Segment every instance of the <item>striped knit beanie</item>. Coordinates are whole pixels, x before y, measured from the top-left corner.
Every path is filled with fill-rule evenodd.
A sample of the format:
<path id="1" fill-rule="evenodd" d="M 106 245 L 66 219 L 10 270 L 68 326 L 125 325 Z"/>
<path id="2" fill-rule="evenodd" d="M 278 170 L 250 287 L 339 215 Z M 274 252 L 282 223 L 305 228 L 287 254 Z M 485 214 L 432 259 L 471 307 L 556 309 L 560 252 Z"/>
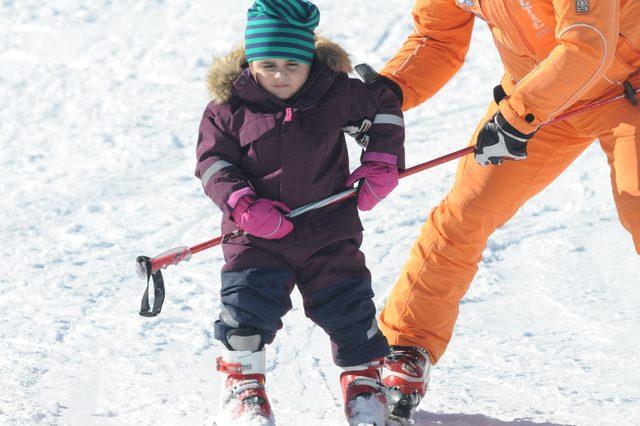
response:
<path id="1" fill-rule="evenodd" d="M 247 25 L 245 36 L 245 48 L 248 62 L 269 58 L 281 58 L 311 64 L 314 57 L 314 30 L 319 23 L 320 15 L 318 8 L 307 0 L 255 0 L 253 6 L 248 10 Z"/>

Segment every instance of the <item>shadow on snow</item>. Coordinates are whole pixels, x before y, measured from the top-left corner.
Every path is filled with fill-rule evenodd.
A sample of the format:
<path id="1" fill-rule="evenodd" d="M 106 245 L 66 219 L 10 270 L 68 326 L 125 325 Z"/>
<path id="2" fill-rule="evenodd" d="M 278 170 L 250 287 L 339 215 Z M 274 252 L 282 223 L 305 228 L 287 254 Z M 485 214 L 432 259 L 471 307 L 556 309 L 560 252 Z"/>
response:
<path id="1" fill-rule="evenodd" d="M 517 419 L 510 421 L 504 421 L 491 418 L 481 414 L 441 414 L 429 413 L 425 411 L 417 411 L 414 415 L 415 425 L 418 426 L 504 426 L 570 426 L 568 425 L 547 422 L 539 423 L 522 419 Z"/>

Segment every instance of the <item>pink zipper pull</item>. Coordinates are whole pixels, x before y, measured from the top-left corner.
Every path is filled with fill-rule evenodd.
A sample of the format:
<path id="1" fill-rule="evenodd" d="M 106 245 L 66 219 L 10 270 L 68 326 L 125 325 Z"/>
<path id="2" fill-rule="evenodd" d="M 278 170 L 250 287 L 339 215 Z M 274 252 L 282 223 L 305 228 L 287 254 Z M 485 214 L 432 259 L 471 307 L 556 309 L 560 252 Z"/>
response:
<path id="1" fill-rule="evenodd" d="M 285 117 L 284 122 L 291 122 L 293 119 L 293 111 L 291 107 L 287 107 L 285 110 Z"/>

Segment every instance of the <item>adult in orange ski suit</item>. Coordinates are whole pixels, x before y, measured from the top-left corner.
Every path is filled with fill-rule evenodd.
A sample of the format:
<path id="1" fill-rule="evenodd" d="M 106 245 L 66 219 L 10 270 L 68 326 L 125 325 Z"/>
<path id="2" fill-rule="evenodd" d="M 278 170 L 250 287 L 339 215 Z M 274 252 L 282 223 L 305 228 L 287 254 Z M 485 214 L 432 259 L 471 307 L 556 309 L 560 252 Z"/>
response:
<path id="1" fill-rule="evenodd" d="M 571 107 L 578 107 L 598 98 L 622 91 L 623 82 L 628 81 L 637 89 L 640 85 L 640 0 L 417 0 L 413 9 L 415 29 L 398 52 L 380 72 L 401 87 L 405 110 L 420 104 L 437 92 L 461 67 L 468 48 L 475 16 L 487 22 L 504 65 L 503 87 L 507 95 L 499 104 L 491 103 L 472 140 L 473 145 L 483 124 L 499 110 L 514 128 L 525 134 L 538 130 L 528 144 L 528 157 L 523 161 L 510 161 L 498 166 L 481 167 L 469 156 L 460 161 L 454 186 L 446 197 L 429 215 L 380 317 L 380 325 L 391 345 L 419 346 L 427 349 L 434 364 L 440 358 L 450 340 L 458 312 L 458 305 L 474 276 L 487 240 L 494 230 L 509 220 L 524 203 L 547 186 L 586 148 L 597 138 L 608 159 L 615 202 L 622 225 L 631 233 L 636 250 L 640 255 L 640 107 L 624 99 L 559 123 L 539 128 L 543 124 Z"/>

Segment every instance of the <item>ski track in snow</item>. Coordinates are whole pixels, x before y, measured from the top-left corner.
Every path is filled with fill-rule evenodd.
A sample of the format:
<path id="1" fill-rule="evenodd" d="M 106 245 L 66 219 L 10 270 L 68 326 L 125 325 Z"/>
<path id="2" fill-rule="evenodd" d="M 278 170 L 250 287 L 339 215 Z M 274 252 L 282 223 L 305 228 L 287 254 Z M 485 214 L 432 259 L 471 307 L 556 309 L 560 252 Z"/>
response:
<path id="1" fill-rule="evenodd" d="M 5 0 L 0 3 L 0 162 L 0 231 L 3 239 L 0 283 L 0 424 L 102 425 L 141 424 L 212 424 L 221 380 L 213 368 L 219 345 L 212 337 L 212 325 L 220 305 L 217 293 L 222 256 L 217 248 L 195 256 L 190 263 L 166 270 L 167 300 L 162 314 L 153 320 L 137 316 L 143 283 L 134 276 L 134 258 L 140 254 L 154 255 L 173 246 L 198 243 L 217 234 L 220 213 L 204 195 L 193 173 L 198 122 L 208 99 L 203 81 L 212 55 L 224 54 L 243 36 L 244 12 L 251 2 L 154 0 L 45 2 L 41 0 Z M 478 274 L 462 304 L 455 337 L 433 374 L 432 388 L 416 416 L 418 425 L 615 425 L 640 423 L 640 371 L 637 367 L 640 332 L 640 290 L 637 286 L 640 265 L 630 240 L 618 222 L 612 200 L 605 157 L 595 144 L 544 193 L 533 200 L 490 240 Z M 294 291 L 294 307 L 268 354 L 268 388 L 278 425 L 344 425 L 337 369 L 332 363 L 328 338 L 304 316 L 299 295 Z M 500 77 L 500 65 L 486 28 L 479 24 L 464 68 L 432 101 L 406 114 L 408 165 L 419 163 L 465 146 Z M 455 163 L 406 179 L 384 204 L 362 216 L 366 230 L 363 248 L 373 274 L 377 306 L 381 308 L 427 215 L 452 185 Z M 355 63 L 366 61 L 379 68 L 396 50 L 411 29 L 410 0 L 317 0 L 322 12 L 321 33 L 345 45 Z M 353 168 L 359 151 L 351 145 Z"/>

